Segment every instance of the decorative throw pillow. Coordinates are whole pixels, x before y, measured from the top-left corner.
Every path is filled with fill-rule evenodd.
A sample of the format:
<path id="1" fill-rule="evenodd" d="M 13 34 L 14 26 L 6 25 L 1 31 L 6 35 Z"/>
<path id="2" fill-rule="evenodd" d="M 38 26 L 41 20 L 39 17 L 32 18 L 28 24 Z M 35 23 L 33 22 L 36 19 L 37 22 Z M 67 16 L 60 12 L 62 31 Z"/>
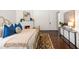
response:
<path id="1" fill-rule="evenodd" d="M 22 31 L 22 26 L 19 22 L 18 24 L 15 24 L 15 28 L 18 27 L 20 27 Z"/>
<path id="2" fill-rule="evenodd" d="M 21 28 L 20 27 L 16 27 L 15 31 L 16 29 L 16 33 L 20 33 L 21 32 Z"/>
<path id="3" fill-rule="evenodd" d="M 12 34 L 10 35 L 15 34 L 15 29 L 12 23 L 9 28 L 10 28 L 11 33 Z"/>
<path id="4" fill-rule="evenodd" d="M 11 26 L 4 25 L 3 34 L 3 38 L 4 38 L 8 36 L 12 35 L 16 32 L 15 31 L 13 24 L 9 25 Z"/>

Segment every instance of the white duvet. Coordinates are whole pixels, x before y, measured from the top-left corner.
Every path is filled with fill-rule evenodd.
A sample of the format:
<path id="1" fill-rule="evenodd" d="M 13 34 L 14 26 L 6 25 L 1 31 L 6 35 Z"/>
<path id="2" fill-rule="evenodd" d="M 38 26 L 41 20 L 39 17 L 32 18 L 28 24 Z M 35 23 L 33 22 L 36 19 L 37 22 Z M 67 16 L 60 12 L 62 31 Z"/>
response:
<path id="1" fill-rule="evenodd" d="M 25 29 L 23 30 L 22 31 L 22 32 L 18 34 L 15 34 L 11 36 L 7 37 L 3 39 L 4 38 L 0 38 L 0 48 L 33 48 L 33 44 L 35 43 L 38 32 L 38 30 L 36 29 Z M 21 45 L 20 46 L 20 44 L 21 44 Z"/>

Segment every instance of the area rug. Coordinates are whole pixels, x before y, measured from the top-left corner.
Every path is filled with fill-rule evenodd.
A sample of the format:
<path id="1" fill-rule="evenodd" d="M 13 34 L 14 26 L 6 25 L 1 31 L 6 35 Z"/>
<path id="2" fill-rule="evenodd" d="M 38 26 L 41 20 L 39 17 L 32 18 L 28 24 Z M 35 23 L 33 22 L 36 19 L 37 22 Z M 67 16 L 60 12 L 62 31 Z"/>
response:
<path id="1" fill-rule="evenodd" d="M 50 37 L 48 33 L 40 33 L 40 39 L 38 40 L 37 49 L 53 49 L 53 45 Z"/>

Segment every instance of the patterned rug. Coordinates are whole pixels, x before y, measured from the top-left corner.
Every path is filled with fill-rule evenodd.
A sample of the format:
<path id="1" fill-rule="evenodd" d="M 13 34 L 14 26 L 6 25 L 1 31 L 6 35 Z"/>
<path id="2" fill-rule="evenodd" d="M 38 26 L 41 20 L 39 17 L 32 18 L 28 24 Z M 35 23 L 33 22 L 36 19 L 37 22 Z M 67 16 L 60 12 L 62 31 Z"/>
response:
<path id="1" fill-rule="evenodd" d="M 53 45 L 49 35 L 48 33 L 40 33 L 40 39 L 38 40 L 37 49 L 53 49 Z"/>

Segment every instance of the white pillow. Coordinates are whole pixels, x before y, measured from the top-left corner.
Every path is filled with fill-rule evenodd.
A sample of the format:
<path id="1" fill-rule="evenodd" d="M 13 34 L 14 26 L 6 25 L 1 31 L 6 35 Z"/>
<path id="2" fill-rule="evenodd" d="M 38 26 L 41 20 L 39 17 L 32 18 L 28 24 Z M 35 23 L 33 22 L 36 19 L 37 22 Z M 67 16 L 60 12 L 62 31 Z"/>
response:
<path id="1" fill-rule="evenodd" d="M 22 31 L 20 27 L 16 27 L 16 29 L 15 27 L 16 33 L 20 33 Z"/>

